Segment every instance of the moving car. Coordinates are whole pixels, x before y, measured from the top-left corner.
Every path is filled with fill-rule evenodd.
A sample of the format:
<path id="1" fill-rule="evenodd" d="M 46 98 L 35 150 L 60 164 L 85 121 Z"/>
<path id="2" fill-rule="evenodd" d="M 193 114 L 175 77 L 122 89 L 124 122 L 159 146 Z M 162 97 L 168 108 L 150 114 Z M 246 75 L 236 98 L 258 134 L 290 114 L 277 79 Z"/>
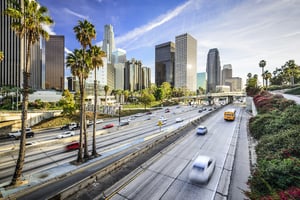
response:
<path id="1" fill-rule="evenodd" d="M 195 160 L 192 165 L 192 166 L 191 170 L 189 174 L 189 178 L 191 182 L 207 184 L 211 177 L 214 171 L 216 162 L 214 158 L 207 156 L 203 155 L 199 155 Z"/>
<path id="2" fill-rule="evenodd" d="M 168 109 L 167 107 L 165 110 L 165 113 L 169 113 L 170 111 L 169 107 Z"/>
<path id="3" fill-rule="evenodd" d="M 127 120 L 123 120 L 121 121 L 120 122 L 120 126 L 122 126 L 129 125 L 129 121 Z"/>
<path id="4" fill-rule="evenodd" d="M 208 131 L 207 127 L 203 126 L 199 125 L 201 126 L 198 126 L 197 130 L 197 134 L 199 135 L 203 135 L 207 133 Z"/>
<path id="5" fill-rule="evenodd" d="M 79 149 L 79 145 L 80 147 L 79 142 L 75 141 L 73 141 L 73 142 L 69 144 L 66 146 L 66 150 L 74 150 Z"/>
<path id="6" fill-rule="evenodd" d="M 64 132 L 56 137 L 60 139 L 61 138 L 70 137 L 75 135 L 75 132 L 73 131 L 68 131 Z"/>
<path id="7" fill-rule="evenodd" d="M 21 129 L 19 130 L 8 133 L 8 136 L 12 138 L 17 138 L 21 136 L 21 134 L 22 130 Z M 32 132 L 31 129 L 32 128 L 26 128 L 25 132 L 26 130 L 26 134 L 28 132 Z M 29 135 L 31 135 L 30 133 Z"/>
<path id="8" fill-rule="evenodd" d="M 114 124 L 105 124 L 107 125 L 103 126 L 103 129 L 106 129 L 114 127 Z"/>
<path id="9" fill-rule="evenodd" d="M 99 124 L 104 122 L 104 120 L 102 119 L 97 119 L 96 122 L 96 124 Z"/>
<path id="10" fill-rule="evenodd" d="M 176 123 L 177 123 L 183 122 L 183 119 L 179 117 L 180 118 L 176 118 Z"/>

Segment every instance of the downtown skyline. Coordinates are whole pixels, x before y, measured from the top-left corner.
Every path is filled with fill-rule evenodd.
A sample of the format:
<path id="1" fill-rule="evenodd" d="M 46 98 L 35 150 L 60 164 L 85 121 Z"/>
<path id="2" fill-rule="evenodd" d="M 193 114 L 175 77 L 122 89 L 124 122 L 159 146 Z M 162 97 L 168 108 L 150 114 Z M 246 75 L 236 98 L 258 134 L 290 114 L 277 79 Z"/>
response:
<path id="1" fill-rule="evenodd" d="M 224 1 L 220 0 L 215 1 L 201 0 L 182 0 L 166 1 L 147 0 L 143 1 L 135 0 L 128 1 L 114 0 L 71 0 L 64 2 L 54 0 L 39 0 L 40 4 L 47 7 L 55 23 L 49 30 L 52 35 L 65 35 L 65 51 L 69 52 L 80 47 L 72 28 L 77 25 L 78 21 L 86 19 L 96 26 L 97 37 L 93 44 L 102 45 L 105 24 L 111 24 L 114 29 L 116 47 L 126 50 L 128 59 L 134 58 L 142 61 L 143 65 L 152 68 L 152 82 L 154 82 L 155 60 L 155 45 L 171 41 L 175 42 L 174 37 L 187 32 L 195 37 L 198 43 L 197 50 L 197 72 L 205 72 L 208 49 L 219 48 L 221 65 L 231 64 L 234 70 L 233 76 L 237 76 L 246 79 L 247 73 L 262 74 L 258 64 L 261 59 L 268 61 L 265 69 L 272 72 L 275 68 L 283 66 L 287 60 L 294 59 L 297 65 L 300 59 L 297 48 L 300 44 L 300 30 L 295 19 L 300 17 L 298 10 L 300 2 L 296 0 L 228 0 Z"/>

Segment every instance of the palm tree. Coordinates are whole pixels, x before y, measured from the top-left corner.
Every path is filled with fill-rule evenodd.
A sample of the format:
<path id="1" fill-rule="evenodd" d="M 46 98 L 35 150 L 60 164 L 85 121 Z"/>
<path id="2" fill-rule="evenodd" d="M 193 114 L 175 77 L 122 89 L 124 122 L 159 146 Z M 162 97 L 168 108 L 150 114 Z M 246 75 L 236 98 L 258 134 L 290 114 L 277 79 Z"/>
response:
<path id="1" fill-rule="evenodd" d="M 266 84 L 266 91 L 268 88 L 268 79 L 269 81 L 272 77 L 271 71 L 270 73 L 267 69 L 267 71 L 265 71 L 263 75 L 263 79 L 265 80 Z"/>
<path id="2" fill-rule="evenodd" d="M 66 66 L 71 68 L 71 71 L 72 75 L 77 77 L 79 81 L 80 99 L 80 124 L 81 122 L 80 131 L 80 137 L 79 141 L 80 145 L 78 152 L 77 162 L 83 162 L 82 152 L 83 148 L 83 121 L 83 117 L 82 113 L 84 112 L 84 80 L 88 77 L 89 71 L 85 66 L 87 61 L 85 60 L 84 59 L 84 53 L 82 49 L 78 50 L 79 49 L 75 49 L 73 52 L 68 54 L 67 57 L 66 62 Z M 86 142 L 84 146 L 87 146 Z"/>
<path id="3" fill-rule="evenodd" d="M 46 7 L 39 5 L 36 1 L 28 0 L 24 0 L 23 8 L 20 4 L 16 3 L 11 7 L 4 11 L 4 13 L 13 19 L 12 22 L 11 27 L 16 33 L 21 38 L 25 40 L 26 54 L 25 63 L 25 67 L 23 73 L 23 81 L 24 79 L 23 88 L 22 111 L 22 123 L 21 127 L 22 131 L 20 143 L 19 153 L 14 174 L 10 185 L 17 185 L 20 181 L 22 171 L 24 163 L 26 138 L 25 129 L 27 125 L 28 100 L 29 90 L 29 86 L 31 67 L 31 47 L 36 43 L 40 42 L 40 36 L 46 39 L 49 39 L 49 35 L 42 25 L 50 25 L 54 22 L 47 14 L 48 11 Z"/>
<path id="4" fill-rule="evenodd" d="M 265 60 L 261 60 L 259 63 L 259 67 L 263 68 L 262 69 L 262 77 L 264 73 L 264 68 L 266 64 L 266 61 Z M 263 88 L 264 86 L 264 77 L 263 79 Z"/>
<path id="5" fill-rule="evenodd" d="M 83 60 L 85 60 L 86 54 L 86 50 L 87 46 L 89 46 L 91 50 L 92 43 L 92 39 L 96 39 L 96 32 L 93 24 L 92 24 L 86 20 L 82 21 L 78 20 L 78 25 L 73 28 L 74 31 L 76 35 L 77 40 L 79 41 L 82 47 L 83 51 Z M 80 133 L 84 135 L 84 139 L 85 143 L 84 148 L 84 157 L 87 158 L 89 157 L 88 152 L 87 138 L 86 127 L 86 116 L 85 111 L 84 102 L 85 101 L 81 100 L 81 111 L 83 111 L 79 114 L 81 115 L 80 120 L 81 120 Z M 88 65 L 84 65 L 85 70 L 88 70 Z M 81 95 L 82 98 L 84 98 L 84 95 Z M 83 92 L 84 88 L 81 92 Z"/>
<path id="6" fill-rule="evenodd" d="M 285 65 L 289 70 L 288 69 L 289 73 L 290 80 L 292 87 L 294 84 L 294 79 L 295 71 L 296 71 L 298 66 L 296 65 L 294 60 L 289 60 Z"/>
<path id="7" fill-rule="evenodd" d="M 104 86 L 105 98 L 105 105 L 107 105 L 107 95 L 109 90 L 109 86 L 107 85 Z"/>
<path id="8" fill-rule="evenodd" d="M 0 62 L 2 62 L 4 58 L 4 54 L 1 50 L 0 52 Z"/>
<path id="9" fill-rule="evenodd" d="M 97 156 L 96 147 L 96 125 L 97 107 L 97 78 L 96 76 L 97 68 L 98 70 L 101 65 L 103 68 L 103 62 L 102 58 L 106 56 L 104 51 L 102 51 L 100 47 L 96 46 L 92 46 L 89 52 L 91 59 L 92 68 L 94 69 L 94 114 L 93 119 L 94 117 L 93 134 L 93 145 L 92 156 L 96 157 Z"/>

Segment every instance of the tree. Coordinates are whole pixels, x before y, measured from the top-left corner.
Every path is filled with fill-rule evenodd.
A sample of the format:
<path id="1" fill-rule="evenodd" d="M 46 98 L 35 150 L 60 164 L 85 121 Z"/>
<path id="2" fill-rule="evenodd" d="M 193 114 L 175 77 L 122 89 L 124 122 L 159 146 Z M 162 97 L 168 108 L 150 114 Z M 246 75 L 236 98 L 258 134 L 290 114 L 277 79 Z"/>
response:
<path id="1" fill-rule="evenodd" d="M 92 156 L 97 156 L 96 147 L 96 125 L 97 107 L 97 76 L 96 78 L 97 70 L 101 65 L 103 68 L 103 62 L 102 58 L 105 57 L 105 52 L 101 50 L 101 48 L 97 46 L 92 46 L 89 52 L 91 59 L 92 69 L 94 69 L 94 112 L 93 116 L 94 120 L 93 131 L 93 143 Z"/>
<path id="2" fill-rule="evenodd" d="M 96 38 L 96 32 L 93 24 L 92 24 L 86 20 L 82 21 L 78 20 L 78 25 L 73 28 L 74 32 L 75 32 L 76 38 L 80 43 L 82 47 L 83 59 L 86 62 L 82 62 L 84 70 L 81 72 L 85 72 L 84 79 L 81 86 L 83 87 L 80 91 L 82 93 L 80 98 L 84 98 L 84 84 L 85 80 L 87 77 L 90 70 L 89 67 L 90 65 L 87 64 L 86 59 L 86 48 L 89 46 L 91 50 L 92 42 L 92 40 Z M 89 157 L 88 152 L 87 138 L 86 127 L 86 116 L 84 104 L 84 99 L 81 99 L 81 105 L 80 122 L 81 126 L 80 127 L 80 133 L 81 135 L 83 131 L 85 145 L 84 146 L 84 158 L 88 158 Z"/>
<path id="3" fill-rule="evenodd" d="M 1 63 L 4 59 L 4 54 L 1 50 L 0 52 L 0 61 Z"/>
<path id="4" fill-rule="evenodd" d="M 66 66 L 71 68 L 71 71 L 72 75 L 77 77 L 79 81 L 80 98 L 80 125 L 81 123 L 80 130 L 80 137 L 79 141 L 80 145 L 78 152 L 77 162 L 81 163 L 82 162 L 83 162 L 82 152 L 83 148 L 83 125 L 86 123 L 83 123 L 83 119 L 85 115 L 83 114 L 84 110 L 84 80 L 88 77 L 89 71 L 90 70 L 85 67 L 87 66 L 85 62 L 88 60 L 84 60 L 84 54 L 83 50 L 75 49 L 73 52 L 68 54 L 67 57 Z M 86 142 L 84 146 L 87 146 Z"/>
<path id="5" fill-rule="evenodd" d="M 20 4 L 16 3 L 3 12 L 13 19 L 12 22 L 11 27 L 16 33 L 19 37 L 25 40 L 26 53 L 25 54 L 25 65 L 23 73 L 23 81 L 24 79 L 23 88 L 22 111 L 22 123 L 21 127 L 22 131 L 20 143 L 19 153 L 14 174 L 10 185 L 16 185 L 21 182 L 21 175 L 24 163 L 25 153 L 26 136 L 25 129 L 27 125 L 28 100 L 29 92 L 29 86 L 31 67 L 31 50 L 32 46 L 40 41 L 40 36 L 47 40 L 49 39 L 49 35 L 42 25 L 50 25 L 54 22 L 47 14 L 47 8 L 38 4 L 36 1 L 28 0 L 24 0 L 23 8 Z"/>
<path id="6" fill-rule="evenodd" d="M 63 109 L 62 114 L 64 115 L 68 115 L 70 116 L 75 114 L 76 110 L 75 102 L 74 97 L 74 95 L 70 93 L 71 92 L 67 89 L 68 90 L 64 90 L 62 94 L 62 99 L 60 99 L 59 103 L 62 107 Z"/>
<path id="7" fill-rule="evenodd" d="M 107 105 L 107 95 L 109 90 L 109 86 L 107 85 L 104 86 L 105 98 L 105 105 Z"/>
<path id="8" fill-rule="evenodd" d="M 268 89 L 268 82 L 272 77 L 271 71 L 270 73 L 267 69 L 267 71 L 265 71 L 263 75 L 263 79 L 265 80 L 266 84 L 266 89 Z"/>
<path id="9" fill-rule="evenodd" d="M 129 92 L 128 90 L 124 90 L 123 93 L 124 97 L 124 101 L 127 103 L 128 102 Z"/>
<path id="10" fill-rule="evenodd" d="M 155 97 L 146 89 L 145 89 L 141 91 L 140 102 L 142 102 L 144 104 L 145 108 L 146 111 L 146 106 L 151 104 L 151 101 L 152 103 L 155 99 Z"/>
<path id="11" fill-rule="evenodd" d="M 164 96 L 163 97 L 164 99 L 167 98 L 171 97 L 171 93 L 172 91 L 171 86 L 169 82 L 163 82 L 161 86 L 161 87 L 163 91 Z"/>
<path id="12" fill-rule="evenodd" d="M 264 68 L 266 64 L 266 61 L 265 60 L 261 60 L 259 63 L 259 67 L 262 68 L 262 77 L 264 73 Z M 262 79 L 263 81 L 263 88 L 264 86 L 264 78 Z"/>

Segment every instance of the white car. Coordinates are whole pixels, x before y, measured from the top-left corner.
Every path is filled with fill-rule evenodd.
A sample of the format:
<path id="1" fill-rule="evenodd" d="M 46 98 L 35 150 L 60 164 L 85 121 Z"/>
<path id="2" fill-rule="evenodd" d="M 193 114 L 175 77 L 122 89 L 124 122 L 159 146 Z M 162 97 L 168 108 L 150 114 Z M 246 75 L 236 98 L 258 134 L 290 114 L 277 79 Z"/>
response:
<path id="1" fill-rule="evenodd" d="M 70 137 L 75 135 L 75 132 L 73 131 L 68 131 L 64 132 L 56 137 L 60 139 L 61 138 Z"/>
<path id="2" fill-rule="evenodd" d="M 200 155 L 199 155 L 193 163 L 192 166 L 189 176 L 190 181 L 196 183 L 207 184 L 213 173 L 215 168 L 215 164 L 216 162 L 214 158 L 208 156 Z"/>
<path id="3" fill-rule="evenodd" d="M 183 119 L 179 117 L 180 118 L 176 118 L 176 123 L 177 123 L 183 122 Z"/>
<path id="4" fill-rule="evenodd" d="M 104 120 L 102 119 L 97 119 L 96 122 L 96 124 L 99 124 L 104 122 Z"/>
<path id="5" fill-rule="evenodd" d="M 159 119 L 159 121 L 166 122 L 164 121 L 168 121 L 166 120 L 168 119 L 163 116 L 162 115 Z"/>

